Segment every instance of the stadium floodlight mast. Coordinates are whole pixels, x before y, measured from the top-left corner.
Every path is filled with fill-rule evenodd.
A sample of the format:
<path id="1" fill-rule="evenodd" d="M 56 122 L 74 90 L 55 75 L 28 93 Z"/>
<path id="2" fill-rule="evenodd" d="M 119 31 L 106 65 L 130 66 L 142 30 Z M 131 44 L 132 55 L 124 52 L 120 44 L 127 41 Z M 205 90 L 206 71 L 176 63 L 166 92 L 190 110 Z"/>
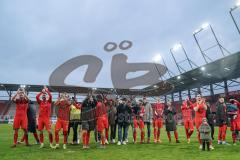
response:
<path id="1" fill-rule="evenodd" d="M 170 52 L 172 56 L 177 67 L 180 74 L 182 73 L 182 71 L 186 72 L 186 68 L 185 70 L 180 64 L 181 63 L 187 61 L 191 69 L 193 69 L 193 65 L 196 67 L 198 67 L 194 62 L 190 60 L 185 49 L 182 44 L 183 43 L 178 42 L 180 43 L 176 43 L 170 50 Z M 176 52 L 180 50 L 182 50 L 184 54 L 185 59 L 179 62 L 177 62 L 177 60 L 174 55 L 175 51 Z"/>
<path id="2" fill-rule="evenodd" d="M 232 12 L 240 7 L 240 1 L 238 1 L 234 7 L 229 9 L 231 10 L 229 12 L 232 19 L 236 28 L 237 28 L 238 33 L 240 34 L 240 30 L 238 25 L 234 17 Z"/>
<path id="3" fill-rule="evenodd" d="M 161 55 L 161 53 L 160 55 L 159 53 L 155 55 L 152 60 L 153 60 L 154 64 L 154 65 L 156 68 L 159 74 L 160 75 L 161 75 L 157 66 L 156 64 L 162 61 L 164 66 L 167 67 L 167 72 L 170 78 L 173 76 L 171 75 L 175 75 L 171 72 L 170 71 L 167 66 L 164 59 Z M 161 76 L 159 77 L 163 78 Z"/>
<path id="4" fill-rule="evenodd" d="M 214 31 L 212 26 L 207 22 L 206 22 L 202 24 L 200 28 L 194 31 L 193 34 L 195 41 L 203 57 L 205 62 L 208 63 L 209 63 L 208 60 L 213 61 L 209 56 L 207 56 L 205 52 L 208 50 L 212 49 L 214 47 L 218 46 L 223 56 L 225 56 L 223 49 L 230 54 L 231 53 L 224 48 L 223 47 L 220 43 Z M 201 47 L 199 42 L 197 38 L 197 35 L 201 32 L 205 30 L 208 30 L 206 29 L 210 29 L 211 32 L 216 42 L 216 45 L 214 45 L 204 50 Z"/>

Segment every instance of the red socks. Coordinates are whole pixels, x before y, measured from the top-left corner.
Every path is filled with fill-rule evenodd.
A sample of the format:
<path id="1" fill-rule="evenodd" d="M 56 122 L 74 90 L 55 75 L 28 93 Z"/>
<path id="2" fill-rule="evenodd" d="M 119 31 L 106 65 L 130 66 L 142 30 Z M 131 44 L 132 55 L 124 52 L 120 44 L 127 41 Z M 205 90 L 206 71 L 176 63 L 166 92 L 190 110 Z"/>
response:
<path id="1" fill-rule="evenodd" d="M 141 142 L 144 142 L 145 136 L 145 135 L 144 131 L 141 131 Z"/>
<path id="2" fill-rule="evenodd" d="M 90 132 L 87 132 L 86 137 L 86 145 L 89 145 L 90 137 Z"/>
<path id="3" fill-rule="evenodd" d="M 160 129 L 158 129 L 157 132 L 157 140 L 160 140 Z"/>
<path id="4" fill-rule="evenodd" d="M 25 141 L 26 145 L 29 145 L 28 138 L 28 133 L 26 131 L 25 136 Z"/>
<path id="5" fill-rule="evenodd" d="M 109 140 L 107 139 L 109 139 L 108 136 L 109 138 L 108 132 L 109 134 L 109 130 L 107 129 L 105 129 L 105 139 Z"/>
<path id="6" fill-rule="evenodd" d="M 49 133 L 49 142 L 52 143 L 53 143 L 53 137 L 52 133 Z"/>
<path id="7" fill-rule="evenodd" d="M 169 141 L 170 143 L 171 141 L 171 134 L 168 130 L 167 133 L 167 134 Z"/>
<path id="8" fill-rule="evenodd" d="M 16 146 L 18 137 L 18 132 L 19 131 L 15 130 L 14 135 L 14 143 Z"/>
<path id="9" fill-rule="evenodd" d="M 63 132 L 64 138 L 64 144 L 67 144 L 68 135 L 67 131 L 65 131 Z"/>
<path id="10" fill-rule="evenodd" d="M 174 131 L 174 135 L 177 142 L 178 139 L 178 132 L 176 131 Z"/>
<path id="11" fill-rule="evenodd" d="M 236 143 L 236 137 L 237 139 L 236 132 L 235 134 L 233 130 L 232 137 L 233 143 Z"/>
<path id="12" fill-rule="evenodd" d="M 156 128 L 154 128 L 154 140 L 157 140 L 157 137 L 158 133 L 156 132 L 158 132 Z"/>
<path id="13" fill-rule="evenodd" d="M 43 143 L 44 139 L 43 133 L 40 133 L 40 143 Z"/>
<path id="14" fill-rule="evenodd" d="M 55 134 L 55 138 L 56 144 L 59 144 L 59 131 L 56 131 Z"/>
<path id="15" fill-rule="evenodd" d="M 38 133 L 33 133 L 34 137 L 37 142 L 39 142 L 39 138 L 37 134 Z"/>
<path id="16" fill-rule="evenodd" d="M 134 142 L 136 142 L 137 133 L 135 129 L 134 128 L 133 135 Z"/>
<path id="17" fill-rule="evenodd" d="M 84 147 L 87 143 L 87 133 L 85 132 L 83 132 L 82 136 L 82 140 Z"/>

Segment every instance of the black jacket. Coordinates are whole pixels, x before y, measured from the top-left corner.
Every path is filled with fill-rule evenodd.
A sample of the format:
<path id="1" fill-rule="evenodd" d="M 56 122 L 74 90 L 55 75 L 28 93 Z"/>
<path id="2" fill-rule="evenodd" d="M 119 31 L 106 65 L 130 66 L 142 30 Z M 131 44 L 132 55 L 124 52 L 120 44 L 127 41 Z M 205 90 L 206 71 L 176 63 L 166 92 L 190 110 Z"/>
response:
<path id="1" fill-rule="evenodd" d="M 228 120 L 227 113 L 227 108 L 225 103 L 222 104 L 218 102 L 216 105 L 216 125 L 221 126 L 224 124 L 227 124 Z"/>
<path id="2" fill-rule="evenodd" d="M 95 111 L 97 103 L 96 99 L 93 99 L 93 100 L 91 103 L 88 98 L 84 100 L 81 107 L 81 121 L 87 121 L 94 120 L 96 115 L 95 116 Z"/>
<path id="3" fill-rule="evenodd" d="M 210 126 L 213 125 L 214 125 L 214 115 L 212 111 L 211 110 L 210 106 L 208 106 L 206 112 L 206 116 L 208 123 Z"/>
<path id="4" fill-rule="evenodd" d="M 129 125 L 131 121 L 132 109 L 130 108 L 131 107 L 125 104 L 120 104 L 117 108 L 117 121 L 118 125 Z"/>

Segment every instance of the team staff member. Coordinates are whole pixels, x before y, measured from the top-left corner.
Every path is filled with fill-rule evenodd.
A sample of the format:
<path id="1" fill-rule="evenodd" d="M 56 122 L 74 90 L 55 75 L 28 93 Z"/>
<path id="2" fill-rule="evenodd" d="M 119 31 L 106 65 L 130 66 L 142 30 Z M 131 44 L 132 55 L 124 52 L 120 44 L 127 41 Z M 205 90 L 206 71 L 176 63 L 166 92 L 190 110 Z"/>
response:
<path id="1" fill-rule="evenodd" d="M 68 136 L 69 136 L 71 128 L 73 128 L 73 137 L 72 144 L 78 144 L 78 127 L 81 123 L 80 121 L 81 107 L 79 103 L 78 103 L 74 97 L 72 97 L 70 108 L 70 119 L 68 129 Z"/>
<path id="2" fill-rule="evenodd" d="M 58 108 L 57 123 L 56 121 L 55 132 L 55 137 L 56 145 L 55 147 L 56 149 L 59 148 L 59 133 L 62 128 L 63 130 L 64 140 L 63 149 L 65 149 L 67 148 L 66 144 L 67 146 L 68 127 L 69 123 L 70 107 L 71 104 L 69 100 L 69 95 L 67 93 L 63 93 L 58 99 L 55 103 L 55 104 Z"/>
<path id="3" fill-rule="evenodd" d="M 28 145 L 29 147 L 28 138 L 28 134 L 27 130 L 28 124 L 27 112 L 29 100 L 28 96 L 25 94 L 25 90 L 23 88 L 19 88 L 16 94 L 12 97 L 12 101 L 16 104 L 16 111 L 13 124 L 14 134 L 14 142 L 12 146 L 12 148 L 15 148 L 17 144 L 18 135 L 18 131 L 20 128 L 23 129 L 24 133 L 24 139 L 27 147 Z"/>
<path id="4" fill-rule="evenodd" d="M 109 104 L 110 109 L 108 118 L 109 118 L 110 131 L 111 131 L 110 135 L 110 139 L 111 143 L 115 143 L 116 133 L 116 128 L 117 124 L 116 119 L 117 121 L 117 110 L 116 106 L 115 101 L 111 100 L 110 99 Z"/>
<path id="5" fill-rule="evenodd" d="M 153 113 L 151 104 L 148 102 L 147 101 L 146 97 L 144 97 L 143 100 L 143 105 L 145 110 L 144 117 L 144 122 L 147 126 L 147 134 L 148 140 L 147 138 L 147 143 L 150 143 L 151 129 L 151 124 L 153 117 Z"/>
<path id="6" fill-rule="evenodd" d="M 176 143 L 180 143 L 179 139 L 178 138 L 178 134 L 176 125 L 176 121 L 174 117 L 176 115 L 176 111 L 174 107 L 173 107 L 171 102 L 169 101 L 168 101 L 166 106 L 164 110 L 164 113 L 166 120 L 165 120 L 167 135 L 170 143 L 171 141 L 171 133 L 169 132 L 173 131 L 174 133 L 175 138 L 176 142 Z"/>
<path id="7" fill-rule="evenodd" d="M 82 137 L 83 149 L 87 149 L 89 148 L 90 132 L 94 130 L 96 125 L 95 120 L 96 115 L 94 114 L 96 113 L 95 111 L 97 103 L 97 100 L 92 95 L 88 95 L 84 101 L 83 102 L 81 108 L 81 114 L 82 132 Z"/>
<path id="8" fill-rule="evenodd" d="M 218 137 L 218 144 L 227 144 L 226 141 L 227 121 L 228 123 L 227 111 L 227 107 L 225 102 L 224 97 L 219 96 L 218 101 L 216 105 L 216 123 L 219 128 Z"/>
<path id="9" fill-rule="evenodd" d="M 183 103 L 181 107 L 183 120 L 184 122 L 185 131 L 187 139 L 187 143 L 190 143 L 190 138 L 193 133 L 194 129 L 193 119 L 192 117 L 193 107 L 192 103 L 189 99 L 188 97 Z"/>
<path id="10" fill-rule="evenodd" d="M 41 91 L 43 92 L 38 93 L 36 97 L 37 102 L 39 105 L 39 110 L 38 125 L 38 129 L 40 133 L 40 148 L 43 148 L 44 146 L 44 136 L 43 134 L 44 126 L 48 133 L 50 146 L 51 148 L 55 148 L 54 147 L 52 143 L 53 143 L 53 137 L 51 129 L 51 121 L 50 119 L 51 115 L 52 97 L 51 93 L 50 92 L 47 87 L 43 87 L 45 88 Z"/>

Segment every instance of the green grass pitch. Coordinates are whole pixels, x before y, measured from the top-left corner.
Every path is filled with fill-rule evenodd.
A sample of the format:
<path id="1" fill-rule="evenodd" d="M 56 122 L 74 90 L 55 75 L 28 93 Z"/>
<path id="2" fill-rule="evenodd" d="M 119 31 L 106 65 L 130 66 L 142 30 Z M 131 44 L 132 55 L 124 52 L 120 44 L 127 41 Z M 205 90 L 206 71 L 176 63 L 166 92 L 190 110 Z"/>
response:
<path id="1" fill-rule="evenodd" d="M 152 141 L 151 144 L 132 144 L 132 131 L 130 127 L 129 134 L 129 141 L 128 145 L 124 146 L 118 146 L 114 144 L 107 145 L 106 149 L 97 149 L 96 146 L 97 146 L 93 139 L 93 136 L 91 136 L 91 148 L 88 150 L 83 150 L 81 145 L 73 146 L 69 144 L 67 150 L 63 150 L 61 144 L 61 148 L 56 150 L 50 149 L 48 143 L 48 136 L 45 136 L 46 147 L 40 150 L 38 145 L 32 145 L 31 147 L 27 147 L 22 144 L 17 146 L 17 148 L 9 148 L 12 144 L 13 140 L 13 136 L 12 125 L 2 124 L 0 126 L 0 160 L 51 160 L 55 159 L 60 160 L 104 160 L 162 160 L 160 159 L 185 160 L 191 159 L 200 160 L 235 160 L 240 159 L 240 142 L 238 146 L 228 145 L 230 146 L 222 145 L 217 145 L 216 140 L 213 142 L 215 150 L 209 152 L 207 151 L 204 152 L 199 150 L 195 131 L 191 139 L 191 143 L 187 145 L 183 126 L 178 126 L 179 138 L 181 142 L 180 144 L 176 144 L 174 140 L 171 144 L 168 142 L 166 133 L 163 127 L 161 134 L 162 144 L 154 144 Z M 228 128 L 227 137 L 227 141 L 231 143 L 231 134 Z M 32 135 L 29 135 L 31 144 L 35 143 Z M 217 126 L 215 129 L 215 139 L 217 138 Z M 71 140 L 72 136 L 68 139 Z M 151 140 L 153 141 L 153 135 Z M 20 133 L 19 140 L 21 136 Z M 62 139 L 59 140 L 62 142 Z M 139 139 L 139 132 L 138 137 Z"/>

